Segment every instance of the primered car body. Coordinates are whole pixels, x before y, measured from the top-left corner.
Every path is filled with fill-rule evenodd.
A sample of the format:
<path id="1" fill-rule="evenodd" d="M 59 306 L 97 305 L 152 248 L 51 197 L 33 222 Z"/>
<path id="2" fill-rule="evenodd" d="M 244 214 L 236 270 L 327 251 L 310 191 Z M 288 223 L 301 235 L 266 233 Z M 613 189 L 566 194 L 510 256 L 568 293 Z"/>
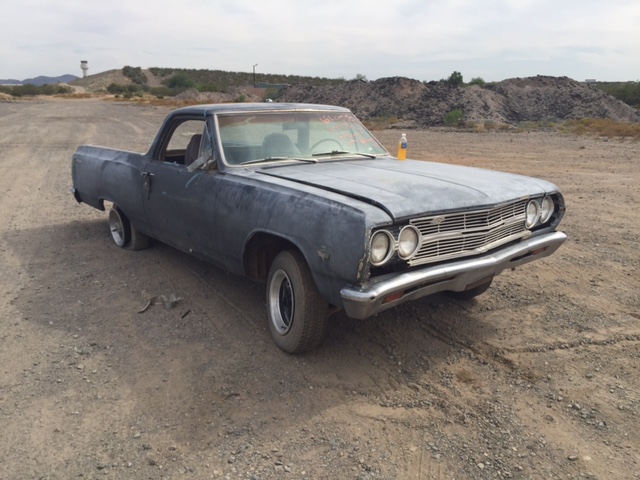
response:
<path id="1" fill-rule="evenodd" d="M 350 317 L 363 319 L 404 302 L 443 291 L 466 299 L 481 294 L 501 271 L 550 255 L 565 241 L 565 235 L 556 229 L 565 212 L 563 197 L 555 185 L 540 179 L 467 167 L 393 158 L 348 109 L 319 105 L 266 103 L 207 105 L 179 109 L 168 116 L 146 155 L 81 145 L 72 160 L 73 191 L 76 199 L 103 210 L 105 201 L 115 204 L 109 218 L 114 239 L 120 246 L 144 247 L 149 236 L 235 272 L 267 283 L 267 309 L 272 336 L 280 348 L 293 353 L 312 349 L 320 342 L 325 330 L 328 305 L 343 308 Z"/>

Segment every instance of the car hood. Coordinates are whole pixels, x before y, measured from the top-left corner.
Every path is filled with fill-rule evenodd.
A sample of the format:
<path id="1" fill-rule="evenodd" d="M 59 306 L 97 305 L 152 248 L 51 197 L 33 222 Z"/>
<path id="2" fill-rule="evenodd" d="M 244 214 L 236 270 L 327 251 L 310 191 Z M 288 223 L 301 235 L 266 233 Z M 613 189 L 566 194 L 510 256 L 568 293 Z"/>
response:
<path id="1" fill-rule="evenodd" d="M 258 173 L 342 194 L 380 207 L 396 220 L 421 214 L 494 205 L 521 198 L 556 191 L 558 187 L 546 181 L 520 175 L 462 166 L 410 160 L 400 161 L 393 158 L 332 161 L 265 167 L 258 169 Z"/>

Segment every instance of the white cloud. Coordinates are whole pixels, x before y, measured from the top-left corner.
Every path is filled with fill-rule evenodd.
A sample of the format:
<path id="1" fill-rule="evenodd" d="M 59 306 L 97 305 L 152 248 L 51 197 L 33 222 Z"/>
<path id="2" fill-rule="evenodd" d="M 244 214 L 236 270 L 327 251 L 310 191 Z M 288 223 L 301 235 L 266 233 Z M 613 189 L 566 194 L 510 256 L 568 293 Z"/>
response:
<path id="1" fill-rule="evenodd" d="M 487 80 L 542 74 L 606 80 L 637 80 L 640 72 L 640 2 L 624 0 L 597 1 L 549 0 L 457 0 L 445 2 L 406 0 L 373 3 L 368 0 L 264 0 L 260 2 L 245 0 L 187 0 L 180 2 L 160 0 L 152 4 L 130 0 L 112 0 L 108 2 L 69 0 L 48 1 L 24 0 L 4 5 L 0 23 L 0 78 L 24 78 L 37 75 L 80 74 L 79 61 L 89 60 L 90 73 L 131 65 L 250 71 L 257 62 L 257 72 L 352 78 L 357 72 L 371 79 L 388 76 L 406 76 L 423 80 L 446 78 L 454 69 L 462 72 L 466 78 L 481 76 Z"/>

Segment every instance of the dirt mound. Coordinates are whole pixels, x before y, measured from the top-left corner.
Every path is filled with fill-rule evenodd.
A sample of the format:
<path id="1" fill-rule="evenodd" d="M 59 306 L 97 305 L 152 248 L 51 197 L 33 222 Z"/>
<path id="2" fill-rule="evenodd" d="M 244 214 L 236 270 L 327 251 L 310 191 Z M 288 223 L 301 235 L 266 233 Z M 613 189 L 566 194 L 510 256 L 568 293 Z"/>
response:
<path id="1" fill-rule="evenodd" d="M 110 84 L 114 83 L 122 85 L 128 85 L 133 83 L 131 79 L 127 77 L 122 73 L 122 69 L 114 69 L 103 72 L 75 80 L 69 84 L 72 86 L 82 87 L 91 92 L 104 92 Z M 147 79 L 147 86 L 152 87 L 158 87 L 162 86 L 161 79 L 157 77 L 147 69 L 142 70 Z"/>
<path id="2" fill-rule="evenodd" d="M 279 101 L 321 103 L 346 106 L 361 118 L 388 117 L 397 117 L 404 126 L 428 126 L 441 125 L 446 114 L 455 110 L 462 110 L 463 120 L 474 122 L 489 121 L 510 124 L 525 121 L 540 121 L 585 118 L 607 118 L 619 121 L 640 122 L 640 112 L 598 89 L 565 77 L 538 76 L 521 79 L 510 79 L 483 86 L 455 87 L 444 81 L 432 82 L 422 82 L 402 77 L 385 78 L 370 82 L 355 80 L 336 86 L 321 86 L 297 85 L 287 88 Z"/>
<path id="3" fill-rule="evenodd" d="M 185 91 L 173 97 L 177 100 L 186 100 L 191 102 L 194 101 L 204 103 L 226 103 L 238 101 L 255 102 L 260 102 L 264 100 L 260 97 L 255 95 L 248 94 L 244 90 L 236 88 L 227 93 L 217 92 L 201 92 L 194 88 Z"/>
<path id="4" fill-rule="evenodd" d="M 115 83 L 125 85 L 133 83 L 130 79 L 122 74 L 122 69 L 115 69 L 84 77 L 69 83 L 73 86 L 82 87 L 91 92 L 105 91 L 110 84 Z"/>

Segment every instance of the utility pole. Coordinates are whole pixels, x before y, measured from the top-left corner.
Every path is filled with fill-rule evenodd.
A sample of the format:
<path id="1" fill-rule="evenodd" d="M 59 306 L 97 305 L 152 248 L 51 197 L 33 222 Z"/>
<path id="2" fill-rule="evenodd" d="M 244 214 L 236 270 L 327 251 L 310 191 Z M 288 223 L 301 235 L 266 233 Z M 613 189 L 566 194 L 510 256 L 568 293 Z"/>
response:
<path id="1" fill-rule="evenodd" d="M 259 64 L 254 64 L 253 67 L 253 85 L 255 89 L 256 87 L 256 78 L 255 67 Z"/>

